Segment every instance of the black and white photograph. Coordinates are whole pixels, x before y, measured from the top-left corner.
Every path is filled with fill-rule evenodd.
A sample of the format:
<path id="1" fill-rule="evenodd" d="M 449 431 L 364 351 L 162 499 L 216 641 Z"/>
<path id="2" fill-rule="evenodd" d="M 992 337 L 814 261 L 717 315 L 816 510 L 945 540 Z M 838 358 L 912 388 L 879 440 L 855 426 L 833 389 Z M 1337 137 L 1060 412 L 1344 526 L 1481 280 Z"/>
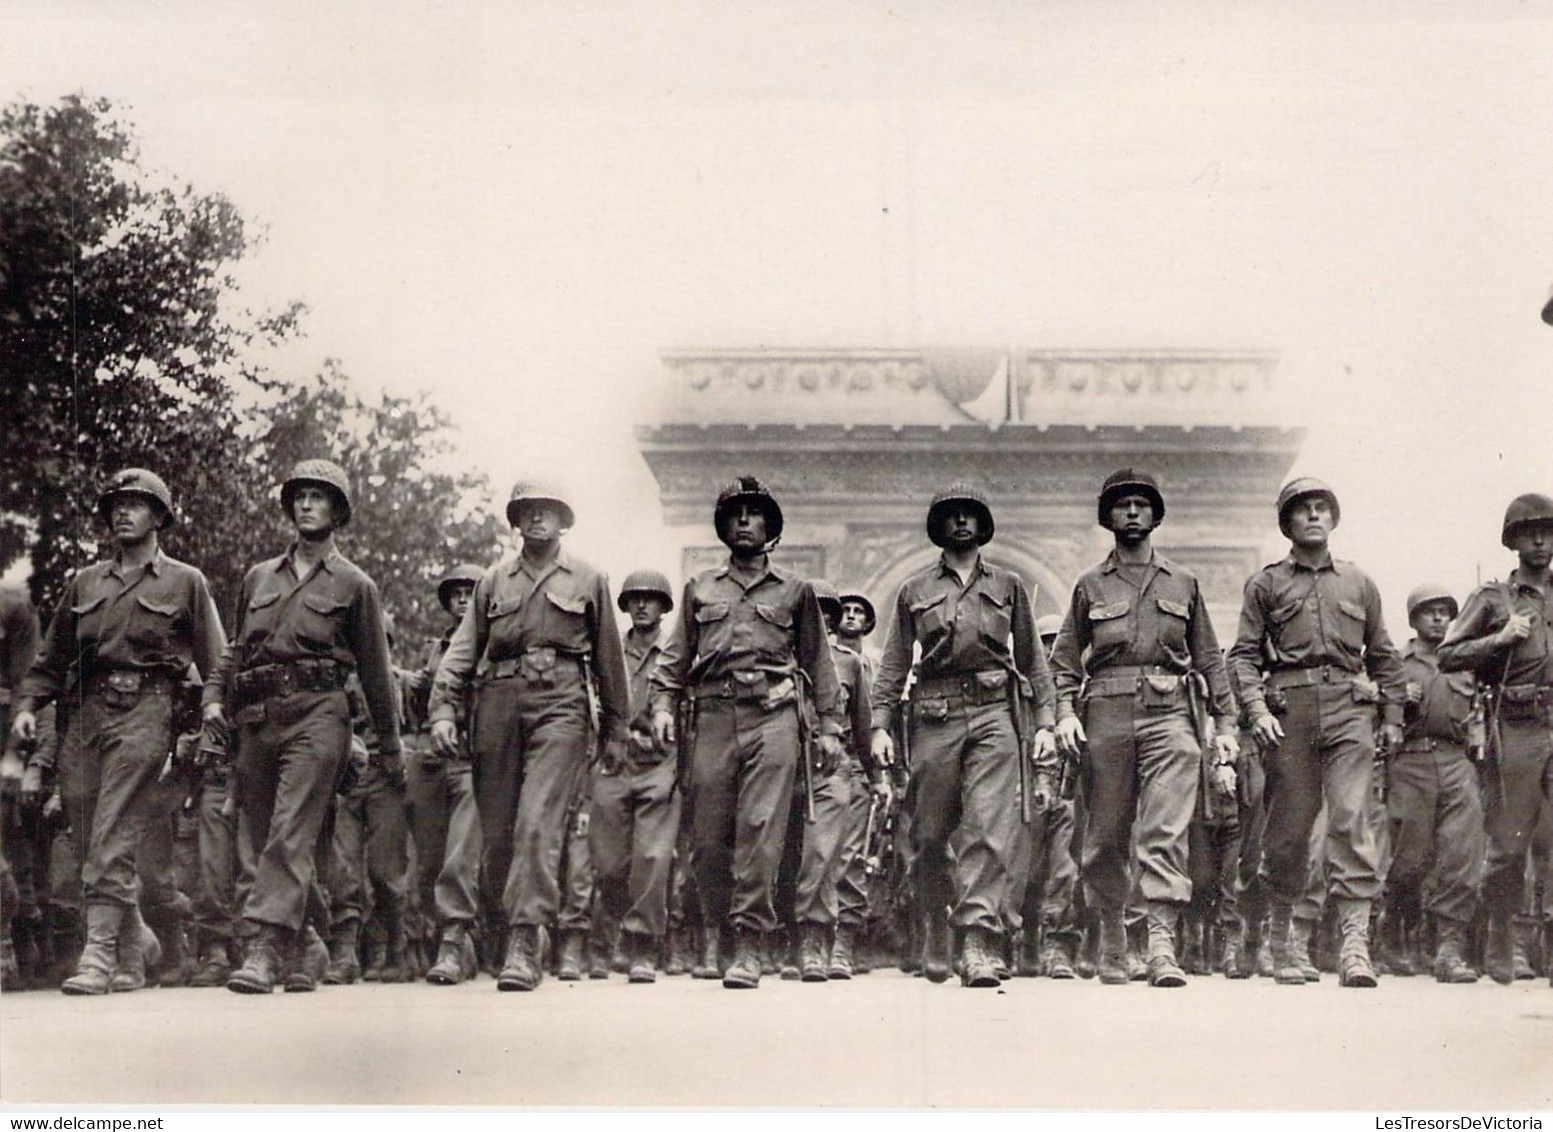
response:
<path id="1" fill-rule="evenodd" d="M 1289 1113 L 1352 1129 L 1536 1131 L 1553 1107 L 1553 9 L 1523 2 L 751 1 L 10 2 L 0 8 L 0 1097 L 9 1128 L 193 1129 L 258 1115 L 334 1122 L 613 1113 L 711 1118 L 1019 1113 L 1085 1127 L 1126 1118 L 1261 1124 Z"/>

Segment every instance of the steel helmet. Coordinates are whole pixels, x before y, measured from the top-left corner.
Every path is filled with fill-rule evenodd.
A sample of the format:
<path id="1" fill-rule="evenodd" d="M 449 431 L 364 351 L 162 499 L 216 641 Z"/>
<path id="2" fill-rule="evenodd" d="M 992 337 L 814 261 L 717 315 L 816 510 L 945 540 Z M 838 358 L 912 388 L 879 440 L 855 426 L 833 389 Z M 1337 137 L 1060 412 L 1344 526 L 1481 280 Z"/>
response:
<path id="1" fill-rule="evenodd" d="M 1439 584 L 1429 583 L 1418 586 L 1410 592 L 1406 600 L 1406 613 L 1410 622 L 1417 609 L 1424 605 L 1439 602 L 1447 603 L 1450 608 L 1450 615 L 1453 619 L 1459 614 L 1459 606 L 1455 598 L 1447 588 Z"/>
<path id="2" fill-rule="evenodd" d="M 726 533 L 726 517 L 729 510 L 740 503 L 758 507 L 765 517 L 767 541 L 764 550 L 768 551 L 777 545 L 783 532 L 784 520 L 780 506 L 767 488 L 755 476 L 741 475 L 726 485 L 718 494 L 714 510 L 714 526 L 720 540 L 727 545 L 731 545 Z"/>
<path id="3" fill-rule="evenodd" d="M 876 628 L 877 618 L 875 609 L 871 602 L 865 595 L 855 592 L 841 593 L 839 600 L 844 605 L 849 602 L 854 602 L 862 605 L 866 615 L 866 623 L 861 633 L 865 636 L 869 634 Z"/>
<path id="4" fill-rule="evenodd" d="M 173 520 L 171 493 L 165 482 L 153 472 L 142 468 L 128 468 L 120 471 L 113 475 L 98 495 L 96 507 L 99 516 L 106 525 L 109 521 L 112 498 L 121 495 L 138 495 L 153 501 L 159 512 L 159 529 L 165 529 L 170 526 Z"/>
<path id="5" fill-rule="evenodd" d="M 438 581 L 436 591 L 439 603 L 445 611 L 450 611 L 452 595 L 456 587 L 463 585 L 475 586 L 483 576 L 485 570 L 476 563 L 462 563 L 450 569 Z"/>
<path id="6" fill-rule="evenodd" d="M 1539 493 L 1528 493 L 1517 496 L 1508 506 L 1503 519 L 1501 542 L 1508 549 L 1513 549 L 1511 540 L 1519 527 L 1537 523 L 1553 525 L 1553 498 Z"/>
<path id="7" fill-rule="evenodd" d="M 1100 526 L 1109 528 L 1109 511 L 1116 498 L 1134 494 L 1143 495 L 1149 498 L 1154 514 L 1154 520 L 1156 527 L 1162 520 L 1165 513 L 1165 503 L 1157 482 L 1152 475 L 1132 468 L 1126 468 L 1114 472 L 1105 479 L 1097 500 L 1097 517 Z"/>
<path id="8" fill-rule="evenodd" d="M 513 485 L 506 508 L 506 515 L 510 526 L 516 528 L 518 524 L 517 511 L 523 503 L 542 502 L 554 505 L 559 510 L 562 525 L 568 529 L 575 525 L 575 513 L 569 501 L 570 493 L 565 485 L 556 480 L 521 479 Z"/>
<path id="9" fill-rule="evenodd" d="M 1036 625 L 1037 636 L 1043 639 L 1056 636 L 1060 631 L 1063 619 L 1057 614 L 1047 614 L 1038 619 Z"/>
<path id="10" fill-rule="evenodd" d="M 943 515 L 952 505 L 970 505 L 979 513 L 981 529 L 978 536 L 978 545 L 985 545 L 992 539 L 994 531 L 994 521 L 987 497 L 977 488 L 962 481 L 957 481 L 942 489 L 934 495 L 927 513 L 926 530 L 931 541 L 942 548 L 946 545 L 941 530 Z"/>
<path id="11" fill-rule="evenodd" d="M 307 459 L 296 464 L 288 478 L 283 482 L 281 492 L 281 503 L 283 511 L 289 516 L 293 515 L 292 504 L 297 489 L 305 483 L 320 486 L 330 491 L 341 514 L 337 516 L 337 526 L 342 527 L 348 524 L 352 513 L 352 504 L 349 480 L 343 469 L 332 461 L 324 459 Z"/>
<path id="12" fill-rule="evenodd" d="M 834 584 L 827 579 L 812 579 L 810 584 L 821 609 L 822 613 L 839 619 L 841 612 L 841 601 L 839 593 Z"/>
<path id="13" fill-rule="evenodd" d="M 673 596 L 669 582 L 665 575 L 655 570 L 645 569 L 632 572 L 625 579 L 617 598 L 617 607 L 622 613 L 626 611 L 628 598 L 634 594 L 645 594 L 661 598 L 665 604 L 666 611 L 672 611 L 674 604 Z"/>
<path id="14" fill-rule="evenodd" d="M 1280 530 L 1287 537 L 1289 533 L 1287 514 L 1292 505 L 1301 499 L 1312 496 L 1321 496 L 1327 500 L 1332 512 L 1334 528 L 1340 521 L 1341 517 L 1340 505 L 1334 491 L 1324 482 L 1313 477 L 1299 477 L 1285 484 L 1279 494 L 1277 504 L 1277 513 Z"/>

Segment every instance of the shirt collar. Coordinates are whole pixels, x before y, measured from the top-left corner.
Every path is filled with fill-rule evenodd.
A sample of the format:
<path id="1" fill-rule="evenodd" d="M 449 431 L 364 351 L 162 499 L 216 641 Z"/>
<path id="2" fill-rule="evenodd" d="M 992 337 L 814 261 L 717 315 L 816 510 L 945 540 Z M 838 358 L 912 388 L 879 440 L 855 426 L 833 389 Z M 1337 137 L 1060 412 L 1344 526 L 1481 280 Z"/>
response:
<path id="1" fill-rule="evenodd" d="M 1286 566 L 1291 573 L 1303 570 L 1314 573 L 1324 570 L 1329 570 L 1334 573 L 1340 573 L 1339 565 L 1328 550 L 1324 562 L 1313 568 L 1307 567 L 1299 564 L 1291 553 L 1284 559 L 1282 564 Z"/>
<path id="2" fill-rule="evenodd" d="M 277 573 L 286 568 L 290 569 L 294 575 L 300 579 L 305 577 L 298 567 L 297 558 L 298 542 L 293 542 L 278 562 L 276 569 Z M 334 564 L 340 556 L 340 552 L 336 546 L 331 546 L 330 550 L 320 561 L 320 566 L 331 573 L 334 573 Z"/>
<path id="3" fill-rule="evenodd" d="M 1436 653 L 1427 651 L 1416 636 L 1409 640 L 1403 650 L 1402 655 L 1404 659 L 1416 659 L 1426 663 L 1438 665 L 1438 657 Z"/>
<path id="4" fill-rule="evenodd" d="M 764 566 L 760 573 L 746 584 L 743 580 L 742 573 L 736 573 L 732 567 L 732 555 L 717 571 L 717 577 L 721 579 L 729 579 L 740 585 L 747 592 L 753 589 L 768 579 L 775 579 L 775 574 L 771 565 L 769 555 L 766 556 Z"/>
<path id="5" fill-rule="evenodd" d="M 516 556 L 508 573 L 515 575 L 521 571 L 528 574 L 537 580 L 547 574 L 552 569 L 564 570 L 569 573 L 573 571 L 573 561 L 564 545 L 558 549 L 555 559 L 545 566 L 537 569 L 525 558 L 521 552 Z"/>
<path id="6" fill-rule="evenodd" d="M 159 546 L 145 564 L 142 571 L 160 577 L 163 571 L 165 557 Z M 121 579 L 127 577 L 123 565 L 122 553 L 116 553 L 110 563 L 110 572 Z"/>
<path id="7" fill-rule="evenodd" d="M 940 578 L 946 575 L 959 579 L 959 574 L 947 563 L 947 553 L 941 553 L 938 561 Z M 970 574 L 967 585 L 985 572 L 985 558 L 978 552 L 974 567 Z"/>
<path id="8" fill-rule="evenodd" d="M 1541 596 L 1545 596 L 1543 590 L 1534 584 L 1523 580 L 1521 577 L 1518 565 L 1516 568 L 1512 569 L 1510 577 L 1518 590 L 1526 590 Z"/>
<path id="9" fill-rule="evenodd" d="M 1151 548 L 1150 558 L 1145 566 L 1154 568 L 1171 575 L 1173 571 L 1167 559 L 1160 556 Z M 1117 571 L 1122 564 L 1114 547 L 1108 554 L 1102 565 L 1102 572 L 1110 574 Z"/>

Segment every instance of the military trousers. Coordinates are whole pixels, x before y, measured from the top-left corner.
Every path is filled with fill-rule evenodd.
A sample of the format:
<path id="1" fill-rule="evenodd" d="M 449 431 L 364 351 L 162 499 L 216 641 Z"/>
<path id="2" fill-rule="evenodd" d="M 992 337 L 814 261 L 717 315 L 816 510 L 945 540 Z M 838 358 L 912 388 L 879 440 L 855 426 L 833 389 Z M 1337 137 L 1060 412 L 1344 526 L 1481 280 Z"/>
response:
<path id="1" fill-rule="evenodd" d="M 186 883 L 194 925 L 211 938 L 228 939 L 234 935 L 238 866 L 238 824 L 234 807 L 225 807 L 229 786 L 229 773 L 211 772 L 195 806 L 185 821 L 194 855 Z"/>
<path id="2" fill-rule="evenodd" d="M 658 938 L 666 934 L 669 884 L 680 820 L 681 799 L 675 783 L 675 760 L 666 757 L 656 764 L 634 771 L 623 767 L 613 775 L 597 770 L 592 777 L 589 848 L 596 879 L 598 897 L 604 913 L 627 933 Z"/>
<path id="3" fill-rule="evenodd" d="M 433 911 L 439 927 L 454 923 L 471 923 L 477 918 L 481 830 L 471 762 L 466 753 L 450 758 L 419 751 L 408 759 L 406 769 L 406 806 L 409 828 L 415 845 L 417 884 L 423 914 Z"/>
<path id="4" fill-rule="evenodd" d="M 1525 900 L 1528 849 L 1545 808 L 1553 804 L 1553 727 L 1542 721 L 1520 722 L 1502 720 L 1500 724 L 1501 749 L 1496 763 L 1486 772 L 1486 822 L 1488 837 L 1487 867 L 1482 890 L 1484 907 L 1491 913 L 1513 913 L 1521 909 Z"/>
<path id="5" fill-rule="evenodd" d="M 862 927 L 868 919 L 870 902 L 867 848 L 868 818 L 874 802 L 866 774 L 856 758 L 844 758 L 839 774 L 845 778 L 848 793 L 842 831 L 836 877 L 837 910 L 836 921 L 840 924 L 856 928 Z M 882 826 L 886 816 L 881 809 L 874 813 L 875 826 Z"/>
<path id="6" fill-rule="evenodd" d="M 490 926 L 548 926 L 559 910 L 562 854 L 579 780 L 585 777 L 590 733 L 586 695 L 580 669 L 558 665 L 539 681 L 517 676 L 486 683 L 477 690 L 473 728 L 473 777 L 481 828 L 481 888 Z"/>
<path id="7" fill-rule="evenodd" d="M 955 927 L 1002 931 L 1002 914 L 1010 899 L 1020 819 L 1017 795 L 1019 777 L 1017 741 L 1009 706 L 1001 701 L 977 705 L 951 698 L 945 718 L 933 722 L 917 716 L 913 722 L 909 795 L 912 880 L 917 907 L 926 914 L 951 905 L 951 922 Z"/>
<path id="8" fill-rule="evenodd" d="M 1278 748 L 1264 753 L 1266 817 L 1259 874 L 1269 902 L 1293 905 L 1307 889 L 1313 869 L 1324 865 L 1325 893 L 1337 899 L 1372 900 L 1380 893 L 1380 854 L 1372 821 L 1372 795 L 1375 706 L 1355 701 L 1346 683 L 1287 688 L 1287 711 L 1281 720 L 1285 735 Z M 1326 809 L 1324 849 L 1313 861 L 1311 835 L 1324 802 Z"/>
<path id="9" fill-rule="evenodd" d="M 1075 895 L 1080 867 L 1072 852 L 1075 817 L 1075 802 L 1059 800 L 1047 812 L 1035 813 L 1029 826 L 1021 825 L 1021 865 L 1016 871 L 1014 898 L 1017 921 L 1028 931 L 1038 925 L 1045 926 L 1048 939 L 1068 938 L 1076 942 L 1079 933 Z"/>
<path id="10" fill-rule="evenodd" d="M 1157 707 L 1144 703 L 1141 696 L 1095 696 L 1085 704 L 1085 727 L 1089 749 L 1082 768 L 1088 815 L 1081 868 L 1088 901 L 1099 910 L 1120 910 L 1127 905 L 1130 889 L 1128 863 L 1135 864 L 1137 893 L 1142 901 L 1185 905 L 1193 894 L 1188 865 L 1188 837 L 1198 795 L 1201 752 L 1182 693 L 1177 702 Z"/>
<path id="11" fill-rule="evenodd" d="M 596 889 L 595 875 L 590 848 L 591 810 L 591 786 L 589 775 L 585 772 L 578 776 L 577 789 L 568 810 L 560 871 L 560 905 L 556 919 L 557 930 L 587 932 L 592 925 L 592 913 Z"/>
<path id="12" fill-rule="evenodd" d="M 57 764 L 59 793 L 72 829 L 85 832 L 81 849 L 81 879 L 86 903 L 135 904 L 138 896 L 136 857 L 141 837 L 166 793 L 158 789 L 158 776 L 172 745 L 172 698 L 156 691 L 111 703 L 103 695 L 89 692 L 72 704 Z"/>
<path id="13" fill-rule="evenodd" d="M 254 869 L 243 906 L 243 919 L 296 930 L 302 926 L 310 896 L 317 903 L 317 868 L 321 839 L 340 772 L 349 750 L 351 735 L 350 710 L 344 691 L 291 693 L 238 713 L 238 746 L 237 765 L 241 830 L 246 832 Z"/>
<path id="14" fill-rule="evenodd" d="M 778 928 L 774 902 L 776 876 L 783 854 L 799 754 L 799 729 L 796 705 L 788 704 L 768 711 L 759 703 L 718 697 L 697 700 L 697 722 L 690 768 L 690 804 L 694 831 L 692 863 L 706 928 L 714 931 L 723 927 L 766 933 Z"/>
<path id="15" fill-rule="evenodd" d="M 391 933 L 403 922 L 409 882 L 409 850 L 405 792 L 395 787 L 375 764 L 369 764 L 349 790 L 337 796 L 331 851 L 334 865 L 329 888 L 331 924 L 338 925 L 354 920 L 365 924 L 369 919 Z"/>
<path id="16" fill-rule="evenodd" d="M 801 772 L 796 778 L 788 820 L 782 863 L 779 870 L 776 906 L 779 921 L 788 925 L 832 925 L 838 918 L 838 877 L 851 793 L 849 782 L 840 768 L 830 776 L 813 773 L 815 821 L 808 822 L 806 792 Z"/>
<path id="17" fill-rule="evenodd" d="M 1465 923 L 1473 919 L 1482 882 L 1486 837 L 1477 770 L 1460 745 L 1441 743 L 1432 750 L 1398 753 L 1389 758 L 1387 811 L 1392 833 L 1392 857 L 1385 884 L 1388 902 L 1419 911 L 1426 906 L 1434 915 Z"/>

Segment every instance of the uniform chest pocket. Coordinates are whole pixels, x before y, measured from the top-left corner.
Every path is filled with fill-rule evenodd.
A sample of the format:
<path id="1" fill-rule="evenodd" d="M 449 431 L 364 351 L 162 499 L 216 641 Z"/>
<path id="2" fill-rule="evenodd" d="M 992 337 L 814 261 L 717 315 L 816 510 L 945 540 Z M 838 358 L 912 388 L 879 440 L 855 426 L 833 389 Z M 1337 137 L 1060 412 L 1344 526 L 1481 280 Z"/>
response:
<path id="1" fill-rule="evenodd" d="M 909 607 L 916 638 L 926 644 L 942 636 L 949 628 L 949 612 L 946 594 L 941 594 L 910 604 Z"/>
<path id="2" fill-rule="evenodd" d="M 785 652 L 791 644 L 793 620 L 792 610 L 766 603 L 756 603 L 754 607 L 755 616 L 752 629 L 758 647 L 770 651 Z"/>
<path id="3" fill-rule="evenodd" d="M 1266 630 L 1274 645 L 1281 652 L 1287 653 L 1293 649 L 1308 646 L 1312 641 L 1313 635 L 1304 618 L 1299 616 L 1305 607 L 1304 599 L 1293 598 L 1275 602 L 1265 615 Z"/>
<path id="4" fill-rule="evenodd" d="M 494 596 L 490 600 L 487 607 L 487 619 L 493 623 L 500 619 L 509 617 L 520 609 L 522 604 L 521 599 L 513 599 L 501 600 Z"/>
<path id="5" fill-rule="evenodd" d="M 95 644 L 100 638 L 102 613 L 106 600 L 104 596 L 92 600 L 79 603 L 71 606 L 71 611 L 75 619 L 77 643 L 81 645 Z"/>
<path id="6" fill-rule="evenodd" d="M 1161 643 L 1173 651 L 1180 651 L 1186 649 L 1189 618 L 1189 606 L 1185 603 L 1161 597 L 1155 602 L 1159 613 L 1158 622 L 1158 630 Z"/>
<path id="7" fill-rule="evenodd" d="M 159 600 L 152 597 L 137 595 L 127 636 L 132 644 L 148 649 L 159 650 L 168 648 L 174 640 L 178 619 L 179 607 L 175 602 Z"/>
<path id="8" fill-rule="evenodd" d="M 1090 604 L 1088 615 L 1092 648 L 1097 651 L 1126 644 L 1130 636 L 1130 614 L 1133 606 L 1129 600 L 1122 600 Z"/>
<path id="9" fill-rule="evenodd" d="M 1363 604 L 1347 600 L 1338 600 L 1337 605 L 1337 614 L 1334 619 L 1337 634 L 1345 646 L 1354 652 L 1360 651 L 1363 646 L 1367 616 Z"/>
<path id="10" fill-rule="evenodd" d="M 1472 713 L 1472 703 L 1476 688 L 1476 681 L 1470 672 L 1452 672 L 1441 675 L 1448 700 L 1448 713 L 1451 720 L 1463 725 Z"/>
<path id="11" fill-rule="evenodd" d="M 314 651 L 323 652 L 328 651 L 345 638 L 345 621 L 349 605 L 327 594 L 307 594 L 300 603 L 297 632 L 297 638 L 304 646 Z"/>
<path id="12" fill-rule="evenodd" d="M 984 591 L 980 595 L 980 613 L 981 617 L 980 634 L 987 643 L 999 651 L 1007 650 L 1011 631 L 1012 611 L 1013 601 L 1011 596 L 1003 597 Z"/>
<path id="13" fill-rule="evenodd" d="M 551 619 L 557 633 L 565 637 L 580 637 L 585 634 L 587 606 L 586 598 L 547 590 L 545 593 L 547 614 Z"/>

